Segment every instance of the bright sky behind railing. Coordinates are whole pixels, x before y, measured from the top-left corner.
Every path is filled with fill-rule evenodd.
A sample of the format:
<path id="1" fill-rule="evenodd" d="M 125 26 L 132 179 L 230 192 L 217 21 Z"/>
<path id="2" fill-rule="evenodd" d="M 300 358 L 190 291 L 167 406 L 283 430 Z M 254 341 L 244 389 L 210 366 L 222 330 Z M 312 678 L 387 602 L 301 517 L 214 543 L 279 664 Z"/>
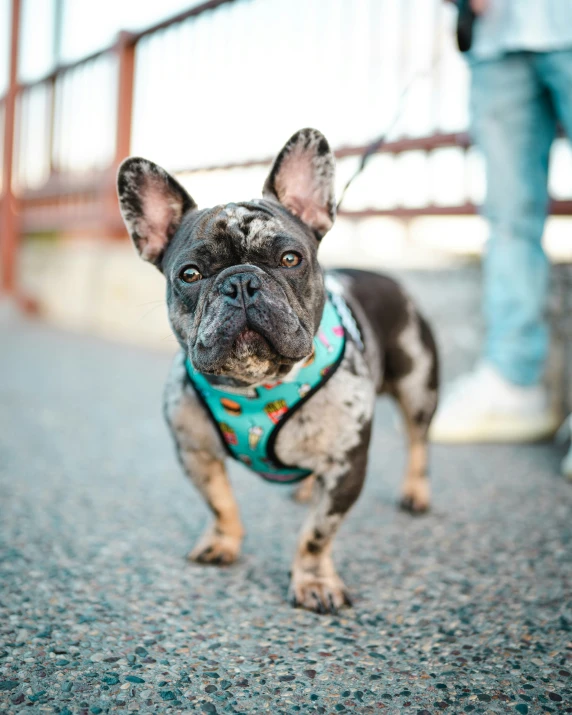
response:
<path id="1" fill-rule="evenodd" d="M 63 0 L 63 22 L 61 47 L 59 54 L 55 47 L 55 21 L 57 0 L 22 0 L 22 25 L 20 67 L 20 80 L 25 81 L 34 80 L 53 68 L 58 53 L 62 63 L 75 60 L 112 44 L 119 30 L 140 30 L 190 7 L 200 4 L 198 0 L 121 0 Z M 8 34 L 11 0 L 0 0 L 0 79 L 0 95 L 6 90 L 8 53 L 3 49 L 8 47 Z"/>
<path id="2" fill-rule="evenodd" d="M 412 77 L 422 72 L 405 101 L 393 138 L 465 130 L 468 122 L 468 71 L 453 42 L 454 10 L 441 0 L 239 0 L 144 39 L 137 47 L 132 149 L 174 170 L 229 163 L 272 155 L 293 131 L 303 126 L 318 126 L 335 146 L 365 144 L 389 127 L 397 111 L 399 95 Z M 199 3 L 179 0 L 63 0 L 61 46 L 57 52 L 55 25 L 57 0 L 23 0 L 20 77 L 25 82 L 42 76 L 56 64 L 75 60 L 112 44 L 120 29 L 139 30 Z M 473 151 L 466 162 L 460 149 L 441 149 L 428 156 L 422 152 L 376 157 L 347 197 L 346 208 L 406 206 L 422 206 L 430 202 L 452 205 L 482 198 L 484 187 L 480 160 Z M 58 84 L 54 165 L 61 171 L 87 171 L 104 167 L 113 155 L 116 73 L 115 59 L 111 55 L 65 75 Z M 40 87 L 24 94 L 20 102 L 22 130 L 18 146 L 16 180 L 22 186 L 40 186 L 47 176 L 45 116 L 46 88 Z M 572 157 L 568 144 L 560 141 L 554 155 L 551 185 L 556 198 L 571 196 Z M 4 91 L 7 74 L 7 36 L 10 0 L 0 0 L 0 94 Z M 347 160 L 339 164 L 341 178 L 350 172 L 356 160 Z"/>

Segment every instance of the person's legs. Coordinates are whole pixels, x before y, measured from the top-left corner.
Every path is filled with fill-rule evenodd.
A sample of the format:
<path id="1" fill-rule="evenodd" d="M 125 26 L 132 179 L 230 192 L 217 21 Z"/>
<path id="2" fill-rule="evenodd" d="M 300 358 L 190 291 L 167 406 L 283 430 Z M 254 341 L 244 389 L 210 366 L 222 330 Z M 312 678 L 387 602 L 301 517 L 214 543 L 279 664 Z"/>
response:
<path id="1" fill-rule="evenodd" d="M 436 441 L 452 442 L 479 441 L 529 441 L 546 437 L 556 428 L 557 417 L 549 409 L 545 390 L 541 383 L 548 350 L 548 329 L 544 315 L 549 283 L 549 265 L 541 244 L 548 200 L 547 183 L 549 150 L 555 133 L 555 118 L 550 96 L 537 73 L 532 56 L 528 53 L 512 53 L 496 60 L 476 63 L 472 68 L 472 105 L 473 135 L 485 158 L 487 186 L 484 214 L 490 224 L 490 235 L 483 264 L 483 299 L 486 322 L 486 336 L 481 367 L 455 383 L 437 413 L 431 428 L 431 438 Z"/>
<path id="2" fill-rule="evenodd" d="M 549 90 L 551 94 L 557 117 L 564 129 L 568 137 L 572 142 L 572 48 L 567 50 L 540 54 L 535 58 L 538 73 Z M 568 453 L 562 463 L 562 471 L 565 476 L 572 479 L 572 414 L 565 424 L 565 428 L 571 440 L 571 444 Z"/>
<path id="3" fill-rule="evenodd" d="M 562 125 L 568 137 L 572 142 L 572 48 L 566 50 L 544 53 L 540 53 L 534 57 L 536 72 L 550 93 L 557 118 Z"/>
<path id="4" fill-rule="evenodd" d="M 538 384 L 542 377 L 548 350 L 548 330 L 545 313 L 549 281 L 549 265 L 541 244 L 548 201 L 547 183 L 549 151 L 555 132 L 555 116 L 550 96 L 539 79 L 531 53 L 513 53 L 496 61 L 477 63 L 472 69 L 472 112 L 474 137 L 485 158 L 487 186 L 484 214 L 490 224 L 490 234 L 483 266 L 483 286 L 486 329 L 485 359 L 497 369 L 504 378 L 513 383 L 524 386 Z"/>

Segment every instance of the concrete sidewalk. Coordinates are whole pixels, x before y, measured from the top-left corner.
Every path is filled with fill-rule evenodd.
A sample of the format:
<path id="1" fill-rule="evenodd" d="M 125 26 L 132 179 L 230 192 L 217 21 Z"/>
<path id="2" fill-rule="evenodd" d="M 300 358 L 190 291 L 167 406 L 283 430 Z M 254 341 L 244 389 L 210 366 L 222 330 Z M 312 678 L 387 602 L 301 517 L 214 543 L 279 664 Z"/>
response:
<path id="1" fill-rule="evenodd" d="M 0 711 L 7 713 L 197 712 L 284 713 L 516 713 L 572 712 L 572 486 L 557 475 L 561 454 L 554 446 L 433 448 L 431 464 L 435 508 L 428 517 L 414 519 L 395 510 L 404 460 L 403 439 L 391 404 L 379 403 L 366 489 L 341 531 L 335 548 L 339 570 L 354 596 L 355 607 L 333 618 L 294 610 L 286 603 L 289 564 L 304 510 L 290 501 L 288 489 L 268 485 L 234 464 L 230 467 L 248 534 L 240 563 L 225 570 L 189 565 L 183 558 L 207 522 L 207 511 L 181 473 L 161 416 L 161 389 L 169 360 L 166 355 L 62 333 L 37 324 L 15 322 L 0 327 L 0 490 L 1 496 Z M 447 371 L 458 371 L 470 359 L 470 348 L 444 357 Z"/>

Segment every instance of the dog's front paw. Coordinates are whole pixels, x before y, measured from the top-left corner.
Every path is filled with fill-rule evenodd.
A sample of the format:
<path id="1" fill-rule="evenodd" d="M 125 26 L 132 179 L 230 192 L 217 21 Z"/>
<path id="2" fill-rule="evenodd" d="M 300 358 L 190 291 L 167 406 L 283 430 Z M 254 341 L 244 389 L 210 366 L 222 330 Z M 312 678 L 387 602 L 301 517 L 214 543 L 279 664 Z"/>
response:
<path id="1" fill-rule="evenodd" d="M 218 565 L 228 565 L 236 561 L 240 552 L 242 538 L 232 535 L 217 532 L 216 530 L 208 530 L 199 541 L 193 550 L 188 554 L 187 558 L 192 561 L 203 564 Z"/>
<path id="2" fill-rule="evenodd" d="M 337 612 L 340 607 L 352 605 L 348 592 L 342 580 L 336 574 L 322 577 L 309 573 L 293 571 L 291 580 L 289 594 L 290 601 L 294 607 L 301 607 L 321 614 Z"/>
<path id="3" fill-rule="evenodd" d="M 427 512 L 430 507 L 430 492 L 428 483 L 426 477 L 422 480 L 407 480 L 405 483 L 399 505 L 401 509 L 415 515 L 419 515 Z"/>

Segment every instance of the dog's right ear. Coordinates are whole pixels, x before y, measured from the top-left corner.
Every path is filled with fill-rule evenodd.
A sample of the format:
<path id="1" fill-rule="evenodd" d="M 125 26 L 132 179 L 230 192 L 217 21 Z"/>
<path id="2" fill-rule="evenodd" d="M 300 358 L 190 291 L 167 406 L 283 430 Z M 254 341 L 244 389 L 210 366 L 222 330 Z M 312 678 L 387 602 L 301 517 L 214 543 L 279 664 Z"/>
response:
<path id="1" fill-rule="evenodd" d="M 142 258 L 160 267 L 161 260 L 167 245 L 179 226 L 184 215 L 189 211 L 196 208 L 196 204 L 182 186 L 162 168 L 147 160 L 137 157 L 130 157 L 123 162 L 119 168 L 117 182 L 117 188 L 121 213 L 129 233 L 137 250 Z"/>
<path id="2" fill-rule="evenodd" d="M 334 155 L 325 137 L 317 129 L 307 128 L 295 133 L 286 144 L 276 158 L 263 188 L 264 198 L 278 201 L 311 228 L 319 240 L 330 230 L 335 220 L 336 208 L 334 194 L 334 184 L 335 164 Z"/>

